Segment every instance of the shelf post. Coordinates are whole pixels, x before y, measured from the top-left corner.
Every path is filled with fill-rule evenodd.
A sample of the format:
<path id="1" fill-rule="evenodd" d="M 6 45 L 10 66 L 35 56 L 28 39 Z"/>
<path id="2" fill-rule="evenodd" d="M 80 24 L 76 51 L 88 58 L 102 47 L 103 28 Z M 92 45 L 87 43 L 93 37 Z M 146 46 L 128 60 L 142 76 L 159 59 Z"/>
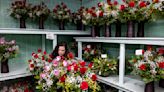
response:
<path id="1" fill-rule="evenodd" d="M 46 39 L 45 41 L 45 35 L 42 34 L 42 50 L 45 51 L 45 43 Z"/>
<path id="2" fill-rule="evenodd" d="M 124 83 L 124 79 L 125 67 L 125 44 L 120 44 L 120 50 L 119 63 L 119 84 L 123 85 L 122 84 Z"/>
<path id="3" fill-rule="evenodd" d="M 78 41 L 78 57 L 81 61 L 82 59 L 82 42 Z"/>
<path id="4" fill-rule="evenodd" d="M 53 48 L 54 49 L 57 44 L 57 36 L 58 35 L 54 34 L 53 45 L 52 49 Z"/>

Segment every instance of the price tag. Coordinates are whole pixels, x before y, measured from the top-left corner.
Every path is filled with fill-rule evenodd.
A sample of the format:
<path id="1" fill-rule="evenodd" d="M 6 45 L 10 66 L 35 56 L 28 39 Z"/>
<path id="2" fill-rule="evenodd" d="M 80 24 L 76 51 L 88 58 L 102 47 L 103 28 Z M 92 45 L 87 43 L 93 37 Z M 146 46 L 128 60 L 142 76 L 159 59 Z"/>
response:
<path id="1" fill-rule="evenodd" d="M 51 40 L 55 39 L 54 34 L 50 33 L 48 34 L 46 34 L 46 39 L 53 39 Z"/>
<path id="2" fill-rule="evenodd" d="M 101 54 L 101 58 L 107 58 L 107 54 Z"/>
<path id="3" fill-rule="evenodd" d="M 143 55 L 144 54 L 144 50 L 140 49 L 141 50 L 136 50 L 135 53 L 135 55 Z"/>

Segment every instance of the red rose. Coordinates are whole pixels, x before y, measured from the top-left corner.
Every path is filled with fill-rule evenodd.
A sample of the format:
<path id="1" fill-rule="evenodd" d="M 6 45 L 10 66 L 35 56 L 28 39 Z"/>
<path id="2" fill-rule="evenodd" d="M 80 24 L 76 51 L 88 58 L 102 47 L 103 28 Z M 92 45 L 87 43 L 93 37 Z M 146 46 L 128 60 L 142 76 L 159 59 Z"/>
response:
<path id="1" fill-rule="evenodd" d="M 39 53 L 43 50 L 40 49 L 38 49 L 38 53 Z"/>
<path id="2" fill-rule="evenodd" d="M 120 10 L 124 10 L 125 8 L 124 4 L 123 6 L 122 4 L 120 7 Z"/>
<path id="3" fill-rule="evenodd" d="M 64 74 L 61 78 L 60 76 L 60 80 L 59 78 L 60 82 L 65 82 L 66 76 Z"/>
<path id="4" fill-rule="evenodd" d="M 35 55 L 34 51 L 33 53 L 32 51 L 32 56 Z"/>
<path id="5" fill-rule="evenodd" d="M 80 64 L 81 67 L 84 67 L 85 66 L 85 62 L 83 61 L 81 61 Z"/>
<path id="6" fill-rule="evenodd" d="M 36 54 L 35 53 L 34 58 L 38 58 L 38 55 Z"/>
<path id="7" fill-rule="evenodd" d="M 44 56 L 42 56 L 42 60 L 45 60 Z"/>
<path id="8" fill-rule="evenodd" d="M 148 45 L 147 48 L 147 50 L 152 50 L 152 46 L 150 45 Z"/>
<path id="9" fill-rule="evenodd" d="M 102 4 L 100 3 L 98 3 L 98 7 L 102 7 Z"/>
<path id="10" fill-rule="evenodd" d="M 34 68 L 34 64 L 30 64 L 30 68 Z"/>
<path id="11" fill-rule="evenodd" d="M 83 90 L 87 90 L 88 88 L 88 83 L 84 81 L 83 81 L 80 86 L 81 89 Z"/>
<path id="12" fill-rule="evenodd" d="M 97 8 L 93 7 L 90 9 L 94 10 Z"/>
<path id="13" fill-rule="evenodd" d="M 32 60 L 28 60 L 29 63 L 33 61 Z"/>
<path id="14" fill-rule="evenodd" d="M 68 53 L 67 57 L 71 59 L 75 58 L 74 57 L 73 53 L 71 52 L 69 53 Z"/>
<path id="15" fill-rule="evenodd" d="M 78 71 L 78 67 L 79 68 L 77 64 L 74 64 L 74 71 Z"/>
<path id="16" fill-rule="evenodd" d="M 52 61 L 52 59 L 48 59 L 48 62 L 51 63 Z"/>
<path id="17" fill-rule="evenodd" d="M 108 5 L 112 5 L 111 2 L 111 0 L 107 0 Z"/>
<path id="18" fill-rule="evenodd" d="M 25 87 L 24 92 L 30 92 L 30 91 L 27 87 L 26 89 Z"/>
<path id="19" fill-rule="evenodd" d="M 97 77 L 94 73 L 91 78 L 92 78 L 93 81 L 96 81 L 97 79 Z"/>
<path id="20" fill-rule="evenodd" d="M 93 62 L 92 62 L 87 66 L 90 68 L 92 68 L 93 64 Z"/>
<path id="21" fill-rule="evenodd" d="M 44 53 L 44 55 L 48 54 L 45 52 L 47 51 L 42 52 Z"/>
<path id="22" fill-rule="evenodd" d="M 96 13 L 92 13 L 93 18 L 94 17 L 97 17 Z"/>
<path id="23" fill-rule="evenodd" d="M 118 5 L 118 2 L 116 1 L 114 1 L 114 5 Z"/>
<path id="24" fill-rule="evenodd" d="M 87 68 L 83 67 L 81 69 L 80 67 L 80 72 L 81 74 L 85 74 L 85 73 L 87 70 Z"/>
<path id="25" fill-rule="evenodd" d="M 146 66 L 143 64 L 139 66 L 140 70 L 145 71 L 146 70 Z"/>
<path id="26" fill-rule="evenodd" d="M 164 68 L 164 62 L 162 62 L 158 63 L 158 64 L 160 68 Z"/>
<path id="27" fill-rule="evenodd" d="M 103 17 L 103 13 L 102 10 L 99 14 L 100 17 Z"/>
<path id="28" fill-rule="evenodd" d="M 129 2 L 129 7 L 132 7 L 132 9 L 135 5 L 135 3 L 136 2 L 133 1 Z"/>
<path id="29" fill-rule="evenodd" d="M 54 57 L 51 53 L 49 56 L 49 57 L 53 58 Z"/>
<path id="30" fill-rule="evenodd" d="M 142 51 L 142 55 L 143 55 L 145 51 L 143 49 Z"/>
<path id="31" fill-rule="evenodd" d="M 142 1 L 142 2 L 139 3 L 139 5 L 141 8 L 146 6 L 146 3 Z"/>
<path id="32" fill-rule="evenodd" d="M 68 66 L 67 67 L 67 71 L 71 71 L 71 65 L 70 65 Z"/>
<path id="33" fill-rule="evenodd" d="M 164 49 L 159 49 L 158 54 L 159 54 L 163 55 L 164 53 Z"/>
<path id="34" fill-rule="evenodd" d="M 64 9 L 68 7 L 64 4 L 63 7 Z"/>

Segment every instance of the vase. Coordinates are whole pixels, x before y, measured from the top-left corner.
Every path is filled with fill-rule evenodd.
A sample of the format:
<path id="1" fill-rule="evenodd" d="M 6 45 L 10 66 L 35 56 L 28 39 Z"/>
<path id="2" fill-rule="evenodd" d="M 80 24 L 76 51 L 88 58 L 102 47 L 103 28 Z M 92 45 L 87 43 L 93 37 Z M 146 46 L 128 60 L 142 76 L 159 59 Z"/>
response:
<path id="1" fill-rule="evenodd" d="M 127 37 L 135 37 L 135 23 L 132 21 L 128 21 L 127 24 Z"/>
<path id="2" fill-rule="evenodd" d="M 44 29 L 44 17 L 40 16 L 42 17 L 39 17 L 39 29 Z"/>
<path id="3" fill-rule="evenodd" d="M 154 86 L 154 81 L 151 82 L 147 83 L 146 83 L 145 87 L 145 91 L 143 92 L 154 92 L 155 91 Z"/>
<path id="4" fill-rule="evenodd" d="M 110 25 L 105 24 L 105 37 L 111 37 L 111 25 L 109 24 Z"/>
<path id="5" fill-rule="evenodd" d="M 137 37 L 144 37 L 144 23 L 145 25 L 144 21 L 142 21 L 138 23 L 138 26 Z"/>
<path id="6" fill-rule="evenodd" d="M 59 30 L 65 30 L 64 21 L 59 21 Z"/>
<path id="7" fill-rule="evenodd" d="M 115 37 L 121 37 L 121 22 L 119 21 L 117 21 L 115 25 L 116 25 L 116 30 Z"/>
<path id="8" fill-rule="evenodd" d="M 164 79 L 160 79 L 159 82 L 159 87 L 160 87 L 164 88 Z"/>
<path id="9" fill-rule="evenodd" d="M 8 73 L 9 72 L 8 59 L 3 60 L 5 61 L 1 61 L 1 73 Z"/>
<path id="10" fill-rule="evenodd" d="M 95 25 L 91 27 L 91 33 L 92 37 L 99 37 L 100 35 L 100 26 L 97 26 Z"/>
<path id="11" fill-rule="evenodd" d="M 83 21 L 77 21 L 77 25 L 75 26 L 77 26 L 77 30 L 85 30 L 85 25 L 81 22 Z"/>
<path id="12" fill-rule="evenodd" d="M 25 18 L 24 20 L 24 18 L 20 18 L 20 28 L 26 28 Z"/>

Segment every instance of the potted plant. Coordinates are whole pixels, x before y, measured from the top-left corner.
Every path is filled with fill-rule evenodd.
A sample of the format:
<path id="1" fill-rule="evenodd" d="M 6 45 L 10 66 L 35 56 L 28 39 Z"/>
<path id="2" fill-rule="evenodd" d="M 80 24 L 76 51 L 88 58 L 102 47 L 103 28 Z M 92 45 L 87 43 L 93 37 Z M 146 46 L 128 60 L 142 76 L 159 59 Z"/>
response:
<path id="1" fill-rule="evenodd" d="M 57 6 L 53 9 L 52 14 L 53 19 L 57 21 L 59 25 L 59 30 L 65 30 L 65 23 L 71 21 L 71 13 L 70 9 L 65 5 L 67 4 L 61 3 L 61 5 L 55 5 Z"/>
<path id="2" fill-rule="evenodd" d="M 12 2 L 11 6 L 9 10 L 10 12 L 10 16 L 16 19 L 19 19 L 20 23 L 20 28 L 26 28 L 25 20 L 29 17 L 29 13 L 31 9 L 31 4 L 26 3 L 24 0 L 17 0 L 13 2 Z"/>
<path id="3" fill-rule="evenodd" d="M 32 7 L 31 12 L 30 14 L 29 12 L 29 16 L 33 19 L 37 21 L 38 21 L 39 27 L 39 29 L 44 29 L 44 22 L 48 17 L 50 13 L 50 11 L 47 6 L 46 6 L 44 2 L 40 2 L 42 3 L 40 5 L 36 5 Z"/>
<path id="4" fill-rule="evenodd" d="M 8 41 L 4 40 L 6 39 L 2 37 L 1 39 L 0 37 L 0 55 L 1 69 L 1 73 L 8 73 L 9 71 L 8 60 L 12 58 L 15 58 L 17 56 L 19 48 L 17 44 L 16 46 L 16 41 L 14 40 Z"/>

